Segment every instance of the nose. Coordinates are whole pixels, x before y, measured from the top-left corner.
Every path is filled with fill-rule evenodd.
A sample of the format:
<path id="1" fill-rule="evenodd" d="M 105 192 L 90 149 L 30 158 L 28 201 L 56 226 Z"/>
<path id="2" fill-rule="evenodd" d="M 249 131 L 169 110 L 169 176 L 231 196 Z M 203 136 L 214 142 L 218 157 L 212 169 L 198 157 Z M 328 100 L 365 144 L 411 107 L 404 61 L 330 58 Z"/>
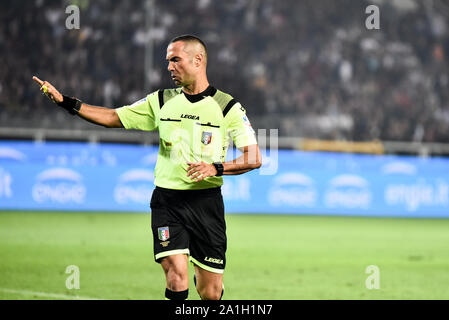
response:
<path id="1" fill-rule="evenodd" d="M 169 62 L 168 65 L 167 70 L 170 72 L 174 71 L 173 63 L 171 62 Z"/>

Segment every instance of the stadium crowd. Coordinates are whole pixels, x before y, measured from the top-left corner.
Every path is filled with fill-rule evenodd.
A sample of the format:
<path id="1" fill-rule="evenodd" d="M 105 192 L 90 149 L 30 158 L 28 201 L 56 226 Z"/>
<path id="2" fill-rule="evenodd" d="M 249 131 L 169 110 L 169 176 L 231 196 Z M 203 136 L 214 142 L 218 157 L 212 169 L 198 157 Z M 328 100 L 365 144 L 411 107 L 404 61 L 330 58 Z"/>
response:
<path id="1" fill-rule="evenodd" d="M 204 39 L 209 49 L 209 79 L 214 86 L 231 93 L 245 106 L 255 128 L 278 128 L 280 136 L 299 136 L 313 138 L 365 141 L 374 139 L 404 141 L 449 142 L 449 25 L 449 6 L 440 0 L 424 1 L 407 0 L 385 1 L 322 0 L 318 1 L 272 0 L 188 1 L 154 0 L 154 24 L 147 30 L 146 0 L 121 1 L 97 0 L 58 1 L 54 0 L 6 1 L 0 13 L 0 49 L 2 60 L 0 67 L 0 126 L 17 127 L 84 128 L 93 126 L 80 120 L 68 120 L 69 116 L 52 108 L 46 99 L 42 99 L 31 78 L 33 74 L 51 82 L 64 93 L 76 96 L 91 104 L 115 107 L 130 104 L 156 89 L 173 86 L 166 69 L 165 48 L 170 39 L 181 34 L 192 33 Z M 66 30 L 66 7 L 69 3 L 78 5 L 81 11 L 80 30 Z M 373 3 L 380 7 L 380 30 L 368 30 L 365 25 L 367 6 Z M 150 39 L 153 43 L 153 70 L 145 70 L 145 45 Z"/>

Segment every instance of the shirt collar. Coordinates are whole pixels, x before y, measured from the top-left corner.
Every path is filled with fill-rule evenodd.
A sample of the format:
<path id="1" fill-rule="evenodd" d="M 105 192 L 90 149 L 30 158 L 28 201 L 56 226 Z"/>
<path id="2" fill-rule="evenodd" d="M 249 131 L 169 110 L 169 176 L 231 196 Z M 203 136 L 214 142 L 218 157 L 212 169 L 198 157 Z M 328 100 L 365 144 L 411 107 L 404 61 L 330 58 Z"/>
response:
<path id="1" fill-rule="evenodd" d="M 183 91 L 184 94 L 187 99 L 192 103 L 194 103 L 200 101 L 205 98 L 209 96 L 214 96 L 217 91 L 217 89 L 212 86 L 209 85 L 208 88 L 203 91 L 203 92 L 193 95 L 188 94 Z"/>

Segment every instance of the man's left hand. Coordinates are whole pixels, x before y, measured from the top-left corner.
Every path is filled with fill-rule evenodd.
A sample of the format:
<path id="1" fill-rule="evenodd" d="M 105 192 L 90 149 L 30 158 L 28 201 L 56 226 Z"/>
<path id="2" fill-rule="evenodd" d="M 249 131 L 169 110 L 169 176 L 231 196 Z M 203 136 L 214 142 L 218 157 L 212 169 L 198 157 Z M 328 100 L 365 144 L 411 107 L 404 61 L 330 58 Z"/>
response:
<path id="1" fill-rule="evenodd" d="M 188 162 L 187 175 L 189 177 L 196 182 L 202 181 L 203 180 L 208 177 L 216 176 L 217 172 L 214 165 L 201 162 L 194 163 Z"/>

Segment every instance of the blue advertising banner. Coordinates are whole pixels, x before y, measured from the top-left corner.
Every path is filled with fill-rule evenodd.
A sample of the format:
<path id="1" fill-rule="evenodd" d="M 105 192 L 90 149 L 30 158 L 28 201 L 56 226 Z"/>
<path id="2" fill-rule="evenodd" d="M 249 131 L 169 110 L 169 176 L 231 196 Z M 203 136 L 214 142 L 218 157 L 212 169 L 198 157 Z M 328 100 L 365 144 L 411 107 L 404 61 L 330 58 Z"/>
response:
<path id="1" fill-rule="evenodd" d="M 420 217 L 449 217 L 449 158 L 423 158 L 407 156 L 377 155 L 368 155 L 280 150 L 264 156 L 264 164 L 261 169 L 239 176 L 227 176 L 222 189 L 227 213 L 309 214 Z M 154 170 L 159 147 L 114 144 L 46 143 L 0 141 L 0 210 L 127 211 L 148 212 L 151 194 L 154 187 Z"/>

